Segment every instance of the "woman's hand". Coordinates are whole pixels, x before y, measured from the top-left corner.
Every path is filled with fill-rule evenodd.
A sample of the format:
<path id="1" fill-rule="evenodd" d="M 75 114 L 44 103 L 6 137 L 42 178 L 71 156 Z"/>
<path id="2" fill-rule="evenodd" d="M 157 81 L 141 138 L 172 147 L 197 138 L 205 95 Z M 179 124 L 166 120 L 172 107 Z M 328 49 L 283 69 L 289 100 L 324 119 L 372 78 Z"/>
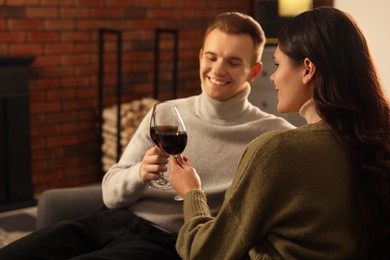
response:
<path id="1" fill-rule="evenodd" d="M 142 161 L 141 160 L 140 171 L 140 178 L 144 183 L 148 182 L 152 180 L 156 180 L 160 178 L 160 172 L 164 172 L 167 171 L 167 165 L 169 157 L 169 154 L 168 154 L 156 146 L 151 148 L 145 153 L 145 154 Z"/>
<path id="2" fill-rule="evenodd" d="M 177 157 L 172 156 L 170 159 L 170 173 L 169 180 L 171 184 L 178 194 L 184 198 L 187 193 L 192 190 L 201 190 L 201 182 L 200 178 L 195 169 L 191 167 L 186 158 L 181 155 Z"/>

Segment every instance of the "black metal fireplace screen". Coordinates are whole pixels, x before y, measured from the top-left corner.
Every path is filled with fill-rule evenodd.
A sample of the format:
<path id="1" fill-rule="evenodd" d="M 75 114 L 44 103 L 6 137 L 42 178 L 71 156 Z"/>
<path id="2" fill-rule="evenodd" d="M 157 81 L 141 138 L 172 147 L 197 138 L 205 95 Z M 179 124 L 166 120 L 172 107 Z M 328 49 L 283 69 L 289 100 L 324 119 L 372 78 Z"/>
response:
<path id="1" fill-rule="evenodd" d="M 12 57 L 4 56 L 0 58 L 0 211 L 6 211 L 23 207 L 30 205 L 35 204 L 33 197 L 33 188 L 31 180 L 30 138 L 29 109 L 28 74 L 28 65 L 33 61 L 34 57 L 30 56 L 26 57 Z"/>

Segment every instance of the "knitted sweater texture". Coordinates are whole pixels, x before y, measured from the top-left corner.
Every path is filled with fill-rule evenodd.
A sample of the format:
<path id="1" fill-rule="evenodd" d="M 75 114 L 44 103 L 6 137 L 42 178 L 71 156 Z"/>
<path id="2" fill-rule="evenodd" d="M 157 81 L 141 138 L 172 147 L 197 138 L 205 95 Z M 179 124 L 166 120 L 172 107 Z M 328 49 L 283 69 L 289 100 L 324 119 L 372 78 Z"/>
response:
<path id="1" fill-rule="evenodd" d="M 188 143 L 182 154 L 190 158 L 190 162 L 196 169 L 202 180 L 202 187 L 208 197 L 208 204 L 214 216 L 218 212 L 223 201 L 225 193 L 231 183 L 242 152 L 247 144 L 260 135 L 273 130 L 296 128 L 283 119 L 264 112 L 249 103 L 247 99 L 251 89 L 248 83 L 248 88 L 228 101 L 222 102 L 211 99 L 205 93 L 195 96 L 170 101 L 177 105 L 187 129 Z M 145 153 L 148 149 L 154 146 L 149 134 L 151 112 L 150 110 L 141 123 L 117 164 L 110 168 L 103 178 L 102 186 L 103 192 L 103 200 L 108 208 L 127 208 L 137 215 L 149 221 L 162 229 L 172 232 L 177 233 L 184 222 L 183 211 L 183 203 L 174 200 L 175 191 L 160 191 L 149 188 L 145 183 L 140 180 L 139 172 L 140 164 Z"/>
<path id="2" fill-rule="evenodd" d="M 177 249 L 183 259 L 259 259 L 357 259 L 359 250 L 358 244 L 360 236 L 359 216 L 353 194 L 352 179 L 353 174 L 352 163 L 349 153 L 336 139 L 328 127 L 322 121 L 292 130 L 267 133 L 250 143 L 244 152 L 232 184 L 228 190 L 220 212 L 216 218 L 211 215 L 206 204 L 206 196 L 200 191 L 191 191 L 184 197 L 184 207 L 185 223 L 179 233 Z"/>

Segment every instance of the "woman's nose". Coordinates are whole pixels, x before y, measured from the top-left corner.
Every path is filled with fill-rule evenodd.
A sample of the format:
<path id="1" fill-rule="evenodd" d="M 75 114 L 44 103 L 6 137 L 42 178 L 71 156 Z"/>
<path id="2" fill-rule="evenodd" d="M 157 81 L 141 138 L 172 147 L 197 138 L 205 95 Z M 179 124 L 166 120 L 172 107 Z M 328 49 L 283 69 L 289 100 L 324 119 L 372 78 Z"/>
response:
<path id="1" fill-rule="evenodd" d="M 270 80 L 273 84 L 274 82 L 274 73 L 272 73 L 270 77 Z"/>

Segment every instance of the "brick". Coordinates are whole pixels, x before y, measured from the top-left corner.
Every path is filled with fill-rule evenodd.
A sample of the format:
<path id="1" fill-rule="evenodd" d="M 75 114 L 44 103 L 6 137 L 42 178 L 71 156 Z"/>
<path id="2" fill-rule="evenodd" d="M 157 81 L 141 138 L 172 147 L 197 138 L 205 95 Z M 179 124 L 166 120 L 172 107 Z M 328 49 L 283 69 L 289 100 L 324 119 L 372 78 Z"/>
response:
<path id="1" fill-rule="evenodd" d="M 31 44 L 26 43 L 22 44 L 12 44 L 9 48 L 9 53 L 15 55 L 32 55 L 37 56 L 42 54 L 43 52 L 43 46 L 40 44 Z"/>
<path id="2" fill-rule="evenodd" d="M 106 26 L 106 22 L 100 19 L 96 19 L 92 20 L 93 19 L 89 19 L 87 20 L 77 20 L 76 23 L 75 27 L 79 30 L 95 30 L 96 32 L 101 28 L 107 27 Z"/>
<path id="3" fill-rule="evenodd" d="M 74 70 L 73 66 L 66 66 L 68 67 L 63 66 L 59 67 L 58 66 L 56 67 L 48 67 L 44 68 L 44 75 L 47 77 L 56 77 L 71 76 L 74 74 Z"/>
<path id="4" fill-rule="evenodd" d="M 85 32 L 76 32 L 72 31 L 74 32 L 61 32 L 60 37 L 62 42 L 89 42 L 91 39 L 91 33 Z M 91 45 L 87 46 L 90 47 Z M 77 50 L 76 48 L 75 50 Z"/>
<path id="5" fill-rule="evenodd" d="M 147 0 L 149 1 L 141 0 L 133 0 L 133 5 L 139 7 L 149 7 L 147 8 L 159 7 L 161 2 L 167 0 Z M 176 1 L 179 2 L 181 1 Z"/>
<path id="6" fill-rule="evenodd" d="M 44 102 L 46 99 L 46 95 L 44 91 L 30 91 L 29 95 L 30 97 L 30 102 Z"/>
<path id="7" fill-rule="evenodd" d="M 8 22 L 8 26 L 9 30 L 16 30 L 35 31 L 42 30 L 43 26 L 42 20 L 36 19 L 9 19 Z"/>
<path id="8" fill-rule="evenodd" d="M 23 18 L 26 16 L 25 7 L 13 6 L 1 6 L 0 11 L 0 18 Z"/>
<path id="9" fill-rule="evenodd" d="M 109 3 L 110 7 L 120 8 L 121 7 L 131 7 L 138 6 L 134 4 L 133 1 L 125 0 L 110 0 Z"/>
<path id="10" fill-rule="evenodd" d="M 62 105 L 57 102 L 39 102 L 41 103 L 36 103 L 30 104 L 30 113 L 32 114 L 39 113 L 56 112 L 61 111 L 62 107 L 60 106 Z"/>
<path id="11" fill-rule="evenodd" d="M 59 44 L 54 44 L 46 45 L 44 51 L 45 54 L 56 54 L 60 53 L 63 54 L 68 53 L 72 53 L 74 50 L 74 45 L 71 43 L 57 43 Z"/>
<path id="12" fill-rule="evenodd" d="M 31 132 L 31 135 L 32 137 L 47 136 L 50 134 L 55 135 L 61 134 L 62 132 L 62 130 L 60 126 L 56 125 L 51 125 L 53 126 L 37 127 L 33 128 Z"/>
<path id="13" fill-rule="evenodd" d="M 34 129 L 36 127 L 40 127 L 44 125 L 47 125 L 47 119 L 46 115 L 48 114 L 41 113 L 39 114 L 30 114 L 30 123 L 31 129 Z M 29 103 L 33 103 L 33 102 L 32 100 L 32 102 Z M 37 102 L 38 101 L 34 101 L 35 102 Z M 32 142 L 34 140 L 33 138 Z"/>
<path id="14" fill-rule="evenodd" d="M 63 104 L 64 111 L 65 110 L 80 110 L 90 106 L 88 100 L 83 100 L 83 102 L 80 102 L 79 100 L 76 100 L 72 101 L 68 101 Z"/>
<path id="15" fill-rule="evenodd" d="M 40 171 L 39 174 L 33 174 L 32 182 L 35 183 L 39 179 L 40 182 L 42 182 L 56 180 L 62 180 L 63 176 L 63 175 L 62 171 L 57 169 L 58 170 L 53 170 L 49 171 L 45 170 L 46 171 Z"/>
<path id="16" fill-rule="evenodd" d="M 80 185 L 87 180 L 94 180 L 95 183 L 97 183 L 97 178 L 98 168 L 96 162 L 95 163 L 95 164 L 84 166 L 86 165 L 80 165 L 74 169 L 68 168 L 64 171 L 65 176 L 71 179 L 73 179 L 77 178 L 80 184 L 78 185 Z M 93 178 L 90 177 L 93 176 Z"/>
<path id="17" fill-rule="evenodd" d="M 48 66 L 59 65 L 60 63 L 60 57 L 58 56 L 51 55 L 49 56 L 37 56 L 34 61 L 34 66 Z"/>
<path id="18" fill-rule="evenodd" d="M 63 173 L 64 171 L 65 173 L 66 169 L 72 168 L 78 165 L 78 158 L 73 155 L 73 156 L 62 157 L 54 158 L 48 162 L 48 169 L 59 169 L 57 168 L 63 169 Z"/>
<path id="19" fill-rule="evenodd" d="M 147 13 L 148 9 L 146 8 L 131 7 L 129 8 L 125 8 L 124 11 L 124 17 L 128 19 L 146 19 L 147 17 Z"/>
<path id="20" fill-rule="evenodd" d="M 55 135 L 49 136 L 47 138 L 47 144 L 49 148 L 65 146 L 77 144 L 78 143 L 78 139 L 77 135 L 73 134 L 69 135 L 65 135 L 53 136 Z"/>
<path id="21" fill-rule="evenodd" d="M 41 1 L 41 5 L 46 6 L 52 6 L 50 5 L 59 6 L 73 6 L 74 4 L 74 0 L 39 0 Z"/>
<path id="22" fill-rule="evenodd" d="M 57 30 L 61 31 L 68 30 L 72 30 L 75 28 L 75 24 L 74 20 L 70 19 L 57 19 L 55 20 L 45 20 L 44 23 L 44 29 L 47 30 Z"/>
<path id="23" fill-rule="evenodd" d="M 66 89 L 68 90 L 50 90 L 46 92 L 46 96 L 48 101 L 51 102 L 55 101 L 58 102 L 65 100 L 72 100 L 76 98 L 76 94 L 77 94 L 76 90 L 72 90 Z"/>
<path id="24" fill-rule="evenodd" d="M 7 23 L 6 19 L 0 19 L 0 31 L 5 30 L 7 27 Z"/>
<path id="25" fill-rule="evenodd" d="M 124 13 L 122 9 L 105 8 L 103 9 L 93 9 L 91 12 L 91 17 L 95 19 L 112 18 L 122 18 L 124 17 Z"/>
<path id="26" fill-rule="evenodd" d="M 139 30 L 153 30 L 158 27 L 159 27 L 158 21 L 156 20 L 136 20 L 132 22 L 133 27 L 138 29 Z"/>
<path id="27" fill-rule="evenodd" d="M 78 111 L 72 110 L 74 111 L 61 111 L 57 113 L 53 113 L 49 114 L 46 115 L 47 121 L 51 123 L 52 124 L 60 124 L 60 123 L 76 121 L 78 118 Z"/>
<path id="28" fill-rule="evenodd" d="M 48 167 L 47 162 L 48 161 L 40 160 L 42 161 L 33 160 L 32 165 L 31 163 L 33 173 L 34 172 L 43 171 L 47 170 Z M 44 180 L 43 179 L 40 175 L 40 181 Z"/>
<path id="29" fill-rule="evenodd" d="M 2 42 L 10 43 L 19 42 L 24 42 L 26 38 L 26 36 L 24 32 L 0 32 L 0 38 Z"/>
<path id="30" fill-rule="evenodd" d="M 59 84 L 60 80 L 58 79 L 42 78 L 40 79 L 30 80 L 29 85 L 30 91 L 40 91 L 48 89 L 54 89 L 59 87 Z"/>
<path id="31" fill-rule="evenodd" d="M 33 138 L 31 142 L 31 150 L 35 152 L 32 153 L 34 154 L 34 158 L 31 158 L 35 160 L 39 154 L 39 150 L 42 150 L 42 148 L 46 147 L 46 140 L 45 138 L 41 138 L 37 137 L 38 138 Z"/>
<path id="32" fill-rule="evenodd" d="M 98 73 L 98 68 L 97 64 L 95 65 L 83 66 L 79 66 L 76 68 L 75 69 L 75 74 L 76 76 L 81 75 L 97 75 Z"/>
<path id="33" fill-rule="evenodd" d="M 93 90 L 87 89 L 78 89 L 77 91 L 78 97 L 87 98 L 97 98 L 98 96 L 98 90 L 97 88 Z"/>
<path id="34" fill-rule="evenodd" d="M 103 6 L 105 2 L 105 0 L 75 0 L 75 5 L 82 6 L 95 6 L 100 7 L 98 6 Z"/>
<path id="35" fill-rule="evenodd" d="M 34 6 L 39 4 L 40 2 L 40 0 L 7 0 L 7 5 L 12 6 L 20 6 L 18 5 L 27 6 L 32 5 Z"/>
<path id="36" fill-rule="evenodd" d="M 91 61 L 90 56 L 89 54 L 79 54 L 75 55 L 62 55 L 61 58 L 61 63 L 64 65 L 81 65 L 90 64 Z"/>
<path id="37" fill-rule="evenodd" d="M 165 0 L 160 2 L 161 7 L 166 8 L 166 7 L 173 8 L 177 8 L 185 6 L 187 1 L 168 0 Z M 198 2 L 198 0 L 194 1 L 189 1 L 192 2 Z"/>
<path id="38" fill-rule="evenodd" d="M 81 143 L 87 143 L 96 142 L 97 139 L 98 141 L 98 136 L 90 133 L 88 132 L 86 133 L 80 133 L 79 135 L 79 139 Z"/>
<path id="39" fill-rule="evenodd" d="M 95 42 L 95 44 L 91 43 L 75 43 L 74 48 L 74 53 L 90 53 L 97 54 L 98 52 L 98 46 Z"/>
<path id="40" fill-rule="evenodd" d="M 70 123 L 63 124 L 62 128 L 63 132 L 63 133 L 67 134 L 72 133 L 76 133 L 83 132 L 90 129 L 91 127 L 91 123 L 89 122 L 68 122 Z"/>
<path id="41" fill-rule="evenodd" d="M 177 13 L 176 9 L 165 9 L 161 8 L 163 9 L 153 9 L 148 11 L 147 13 L 147 17 L 150 18 L 154 19 L 157 18 L 172 19 L 176 17 L 177 17 Z"/>
<path id="42" fill-rule="evenodd" d="M 84 77 L 68 77 L 70 78 L 65 78 L 61 79 L 61 86 L 67 88 L 71 88 L 83 86 L 89 86 L 89 82 L 88 78 Z"/>
<path id="43" fill-rule="evenodd" d="M 31 33 L 27 33 L 27 40 L 30 42 L 41 42 L 45 43 L 52 42 L 58 42 L 60 39 L 59 33 L 55 32 L 29 32 Z"/>
<path id="44" fill-rule="evenodd" d="M 51 7 L 52 8 L 42 7 L 27 7 L 26 10 L 26 17 L 33 18 L 54 18 L 58 17 L 58 12 L 57 8 Z"/>
<path id="45" fill-rule="evenodd" d="M 90 10 L 87 8 L 74 7 L 70 8 L 69 7 L 65 8 L 60 8 L 60 12 L 59 10 L 60 16 L 62 18 L 89 18 L 90 14 Z"/>
<path id="46" fill-rule="evenodd" d="M 2 43 L 0 43 L 0 55 L 7 55 L 9 53 L 8 50 L 8 44 Z"/>

